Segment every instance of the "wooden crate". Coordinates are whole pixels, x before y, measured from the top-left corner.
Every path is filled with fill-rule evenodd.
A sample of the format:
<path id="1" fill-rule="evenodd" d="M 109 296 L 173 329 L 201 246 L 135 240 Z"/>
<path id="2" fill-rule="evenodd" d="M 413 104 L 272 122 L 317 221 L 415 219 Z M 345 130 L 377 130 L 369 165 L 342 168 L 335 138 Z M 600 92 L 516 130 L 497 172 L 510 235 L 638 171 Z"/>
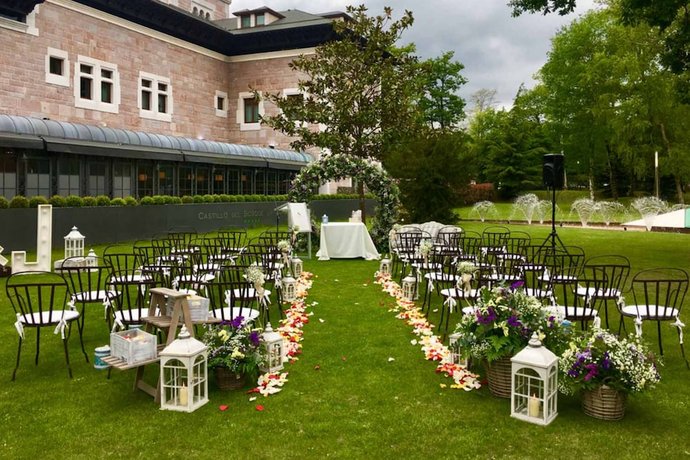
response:
<path id="1" fill-rule="evenodd" d="M 157 355 L 157 336 L 138 329 L 132 329 L 115 333 L 111 333 L 111 341 L 110 345 L 111 351 L 111 356 L 118 358 L 130 365 L 139 362 L 155 359 Z"/>

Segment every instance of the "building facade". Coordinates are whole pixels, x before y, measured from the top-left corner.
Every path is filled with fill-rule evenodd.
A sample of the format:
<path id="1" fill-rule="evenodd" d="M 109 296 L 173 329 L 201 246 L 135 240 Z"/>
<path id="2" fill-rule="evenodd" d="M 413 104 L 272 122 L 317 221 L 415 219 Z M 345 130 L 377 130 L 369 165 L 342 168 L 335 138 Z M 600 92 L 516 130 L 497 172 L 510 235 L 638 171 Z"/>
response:
<path id="1" fill-rule="evenodd" d="M 332 21 L 343 17 L 342 13 L 312 14 L 294 10 L 279 13 L 268 8 L 238 11 L 233 18 L 230 0 L 11 0 L 0 4 L 0 138 L 0 195 L 9 199 L 18 194 L 26 196 L 78 195 L 141 196 L 159 194 L 176 195 L 213 194 L 283 194 L 295 172 L 312 159 L 308 154 L 289 151 L 289 138 L 259 124 L 259 116 L 277 111 L 253 93 L 297 94 L 298 75 L 287 66 L 297 55 L 313 53 L 314 47 L 333 38 Z"/>

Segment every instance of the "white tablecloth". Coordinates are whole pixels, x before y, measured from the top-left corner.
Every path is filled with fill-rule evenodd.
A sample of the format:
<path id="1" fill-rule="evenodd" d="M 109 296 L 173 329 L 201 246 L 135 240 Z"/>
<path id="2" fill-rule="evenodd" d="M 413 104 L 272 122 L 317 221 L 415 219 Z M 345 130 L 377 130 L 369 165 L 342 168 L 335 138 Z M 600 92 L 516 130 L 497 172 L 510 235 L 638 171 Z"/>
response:
<path id="1" fill-rule="evenodd" d="M 378 259 L 380 256 L 371 238 L 365 225 L 361 222 L 353 223 L 338 222 L 336 223 L 322 224 L 320 238 L 320 248 L 316 255 L 319 260 L 328 260 L 331 258 L 364 258 L 368 260 Z"/>

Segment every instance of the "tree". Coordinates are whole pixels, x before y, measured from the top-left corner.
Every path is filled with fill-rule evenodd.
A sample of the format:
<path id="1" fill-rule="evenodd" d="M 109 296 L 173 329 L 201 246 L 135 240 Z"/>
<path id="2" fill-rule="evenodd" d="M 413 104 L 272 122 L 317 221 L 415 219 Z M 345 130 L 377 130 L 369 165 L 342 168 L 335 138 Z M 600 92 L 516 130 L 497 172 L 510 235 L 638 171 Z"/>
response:
<path id="1" fill-rule="evenodd" d="M 421 111 L 426 123 L 432 128 L 449 129 L 465 118 L 464 108 L 466 102 L 455 92 L 468 81 L 459 74 L 465 68 L 459 61 L 452 61 L 454 51 L 444 52 L 439 58 L 432 58 L 422 63 L 422 77 L 424 81 L 424 92 L 419 102 Z"/>
<path id="2" fill-rule="evenodd" d="M 472 176 L 467 140 L 467 135 L 462 132 L 439 131 L 430 133 L 428 137 L 423 137 L 410 141 L 406 146 L 391 154 L 388 164 L 389 171 L 398 178 L 402 204 L 411 222 L 422 222 L 432 220 L 443 222 L 452 222 L 458 219 L 452 211 L 458 204 L 459 192 L 468 185 Z"/>
<path id="3" fill-rule="evenodd" d="M 408 48 L 395 48 L 401 34 L 414 23 L 412 13 L 407 10 L 399 20 L 392 21 L 392 10 L 386 6 L 383 16 L 367 17 L 367 8 L 363 6 L 346 8 L 352 20 L 334 22 L 333 26 L 338 38 L 317 47 L 313 55 L 297 57 L 289 66 L 304 77 L 299 80 L 298 87 L 304 97 L 283 97 L 279 94 L 264 95 L 280 109 L 279 115 L 263 117 L 261 122 L 296 138 L 290 145 L 297 150 L 316 147 L 338 154 L 354 155 L 361 158 L 382 159 L 386 151 L 397 144 L 401 134 L 415 129 L 418 118 L 416 106 L 412 102 L 419 95 L 418 61 Z M 315 124 L 322 129 L 314 129 Z"/>

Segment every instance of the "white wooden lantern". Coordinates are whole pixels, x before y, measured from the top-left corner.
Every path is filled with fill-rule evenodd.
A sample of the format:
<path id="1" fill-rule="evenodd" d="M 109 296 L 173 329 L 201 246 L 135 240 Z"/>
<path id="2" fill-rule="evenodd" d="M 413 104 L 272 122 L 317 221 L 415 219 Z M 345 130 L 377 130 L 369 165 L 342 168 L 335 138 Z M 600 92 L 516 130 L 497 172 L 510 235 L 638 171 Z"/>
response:
<path id="1" fill-rule="evenodd" d="M 403 298 L 406 300 L 411 301 L 415 300 L 416 294 L 416 287 L 417 281 L 415 276 L 410 272 L 402 281 L 402 288 Z"/>
<path id="2" fill-rule="evenodd" d="M 69 234 L 64 237 L 65 246 L 64 253 L 64 258 L 75 257 L 75 256 L 82 257 L 84 256 L 84 248 L 85 236 L 81 234 L 78 230 L 76 226 L 73 226 Z"/>
<path id="3" fill-rule="evenodd" d="M 379 275 L 391 275 L 391 271 L 392 263 L 390 258 L 386 257 L 385 257 L 380 261 L 379 270 Z"/>
<path id="4" fill-rule="evenodd" d="M 542 345 L 535 332 L 529 342 L 529 345 L 512 357 L 511 390 L 511 416 L 529 422 L 541 425 L 549 425 L 557 415 L 557 389 L 558 357 Z"/>
<path id="5" fill-rule="evenodd" d="M 87 268 L 88 267 L 96 267 L 98 264 L 98 258 L 94 250 L 90 249 L 85 259 Z"/>
<path id="6" fill-rule="evenodd" d="M 301 274 L 303 271 L 303 262 L 300 258 L 294 257 L 291 261 L 292 273 L 295 278 L 300 278 Z"/>
<path id="7" fill-rule="evenodd" d="M 177 338 L 160 352 L 160 373 L 161 409 L 172 410 L 186 412 L 192 412 L 208 402 L 208 372 L 207 368 L 208 350 L 206 345 L 192 337 L 184 325 Z"/>
<path id="8" fill-rule="evenodd" d="M 283 368 L 283 352 L 284 344 L 282 336 L 273 330 L 269 322 L 264 332 L 261 337 L 261 352 L 262 362 L 259 368 L 262 372 L 266 372 L 271 373 L 279 371 Z"/>
<path id="9" fill-rule="evenodd" d="M 282 298 L 283 302 L 290 303 L 296 300 L 296 289 L 297 283 L 295 279 L 291 275 L 287 275 L 281 279 L 282 291 Z"/>

